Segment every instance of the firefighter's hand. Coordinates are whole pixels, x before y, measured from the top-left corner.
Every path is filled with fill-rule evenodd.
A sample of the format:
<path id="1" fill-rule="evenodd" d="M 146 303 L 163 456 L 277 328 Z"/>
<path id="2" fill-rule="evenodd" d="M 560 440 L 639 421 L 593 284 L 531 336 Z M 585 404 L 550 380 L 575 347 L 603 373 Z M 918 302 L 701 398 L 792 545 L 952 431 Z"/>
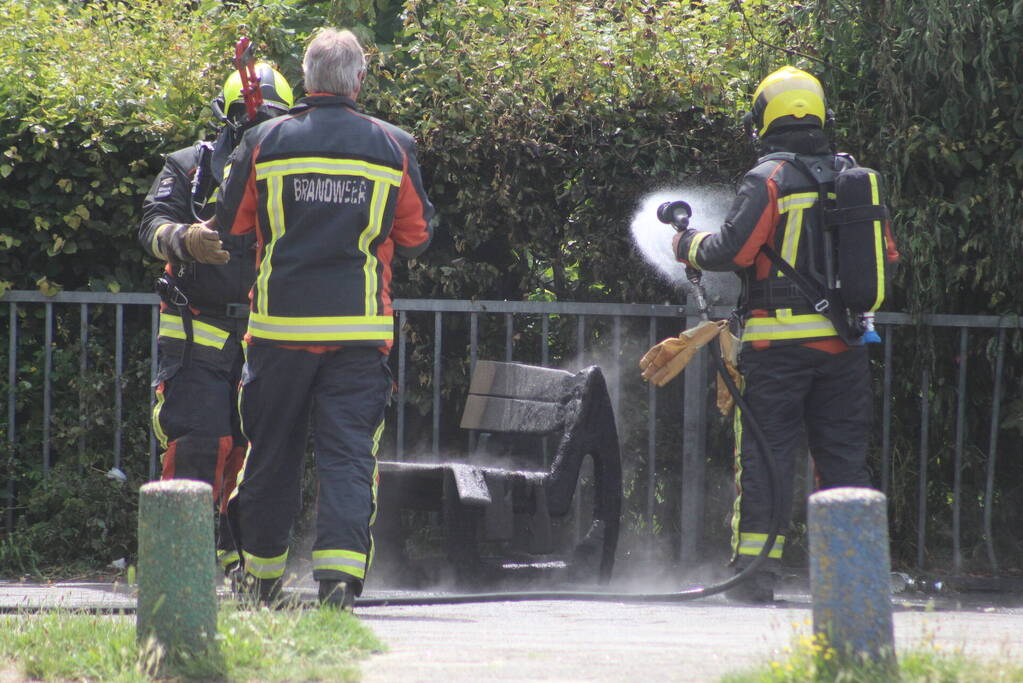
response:
<path id="1" fill-rule="evenodd" d="M 699 349 L 716 337 L 726 325 L 725 321 L 711 322 L 702 320 L 697 326 L 685 331 L 678 336 L 666 339 L 651 348 L 639 362 L 643 378 L 658 386 L 662 386 L 678 375 L 685 367 Z"/>
<path id="2" fill-rule="evenodd" d="M 200 223 L 189 225 L 184 236 L 185 248 L 195 261 L 204 264 L 223 264 L 229 262 L 230 254 L 224 249 L 218 233 Z"/>

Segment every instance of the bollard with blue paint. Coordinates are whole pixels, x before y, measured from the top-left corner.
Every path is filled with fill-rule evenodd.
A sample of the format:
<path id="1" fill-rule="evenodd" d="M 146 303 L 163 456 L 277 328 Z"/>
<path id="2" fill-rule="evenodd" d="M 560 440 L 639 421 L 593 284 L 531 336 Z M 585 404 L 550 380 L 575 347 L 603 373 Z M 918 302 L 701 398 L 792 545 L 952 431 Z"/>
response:
<path id="1" fill-rule="evenodd" d="M 834 666 L 873 670 L 877 674 L 894 671 L 894 633 L 890 589 L 890 562 L 886 496 L 874 489 L 846 487 L 824 490 L 814 494 L 809 498 L 808 521 L 811 590 L 814 634 L 834 653 Z"/>
<path id="2" fill-rule="evenodd" d="M 182 654 L 199 655 L 211 650 L 215 643 L 217 611 L 212 489 L 204 482 L 180 479 L 154 482 L 143 485 L 140 490 L 138 522 L 138 589 L 136 630 L 138 641 L 146 645 L 152 637 L 164 653 L 172 656 Z"/>

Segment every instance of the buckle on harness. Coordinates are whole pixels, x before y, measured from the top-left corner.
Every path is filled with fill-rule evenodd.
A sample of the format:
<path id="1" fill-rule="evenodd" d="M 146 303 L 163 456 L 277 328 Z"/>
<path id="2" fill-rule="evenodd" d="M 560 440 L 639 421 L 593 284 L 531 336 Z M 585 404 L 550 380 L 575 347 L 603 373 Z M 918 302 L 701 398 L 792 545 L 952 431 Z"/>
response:
<path id="1" fill-rule="evenodd" d="M 189 302 L 188 298 L 176 284 L 169 278 L 165 274 L 155 280 L 155 288 L 157 293 L 164 302 L 171 306 L 182 308 L 187 306 Z"/>
<path id="2" fill-rule="evenodd" d="M 829 301 L 826 299 L 821 299 L 813 305 L 814 310 L 818 313 L 823 313 L 829 309 L 830 305 Z"/>
<path id="3" fill-rule="evenodd" d="M 230 318 L 243 319 L 249 317 L 250 309 L 247 304 L 237 303 L 227 303 L 225 306 L 225 315 Z"/>

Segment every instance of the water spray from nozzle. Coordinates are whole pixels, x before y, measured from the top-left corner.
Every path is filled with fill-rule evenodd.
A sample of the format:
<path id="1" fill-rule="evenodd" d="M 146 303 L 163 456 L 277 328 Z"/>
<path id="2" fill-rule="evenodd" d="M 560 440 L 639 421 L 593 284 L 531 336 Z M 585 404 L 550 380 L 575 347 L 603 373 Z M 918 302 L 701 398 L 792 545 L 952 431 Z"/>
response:
<path id="1" fill-rule="evenodd" d="M 656 213 L 659 221 L 673 226 L 680 233 L 689 229 L 689 220 L 692 215 L 692 210 L 689 204 L 681 200 L 662 203 L 658 208 Z M 702 271 L 687 265 L 685 271 L 686 278 L 693 288 L 700 314 L 703 319 L 709 319 L 709 308 L 705 290 L 702 283 Z"/>

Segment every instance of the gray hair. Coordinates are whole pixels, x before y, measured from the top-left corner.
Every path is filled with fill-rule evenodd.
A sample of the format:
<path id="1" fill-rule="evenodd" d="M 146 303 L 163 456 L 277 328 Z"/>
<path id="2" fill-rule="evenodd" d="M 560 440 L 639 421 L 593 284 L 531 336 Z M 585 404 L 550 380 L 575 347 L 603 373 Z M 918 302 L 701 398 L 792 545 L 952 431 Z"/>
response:
<path id="1" fill-rule="evenodd" d="M 303 60 L 304 80 L 306 93 L 320 92 L 351 97 L 359 88 L 359 74 L 366 68 L 366 60 L 362 47 L 354 34 L 348 30 L 339 30 L 331 28 L 320 28 L 306 48 Z"/>

